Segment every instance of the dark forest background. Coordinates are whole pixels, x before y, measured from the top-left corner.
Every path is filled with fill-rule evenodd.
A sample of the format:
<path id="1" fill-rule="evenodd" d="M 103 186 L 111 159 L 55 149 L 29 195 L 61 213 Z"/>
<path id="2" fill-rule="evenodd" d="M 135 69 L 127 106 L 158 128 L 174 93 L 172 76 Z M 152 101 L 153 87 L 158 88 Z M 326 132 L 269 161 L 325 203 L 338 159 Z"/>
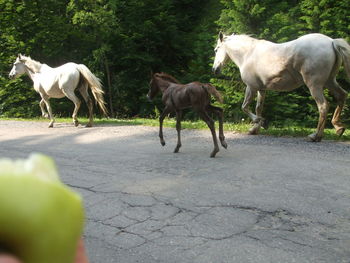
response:
<path id="1" fill-rule="evenodd" d="M 149 103 L 146 98 L 151 72 L 163 71 L 173 75 L 184 83 L 196 80 L 213 83 L 224 95 L 225 120 L 237 122 L 247 118 L 241 109 L 244 93 L 244 86 L 240 79 L 238 68 L 231 63 L 225 69 L 220 77 L 214 76 L 211 71 L 217 35 L 220 29 L 227 34 L 236 33 L 249 34 L 255 37 L 277 42 L 289 41 L 307 33 L 320 32 L 334 38 L 344 38 L 350 42 L 350 9 L 349 0 L 207 0 L 33 0 L 0 0 L 0 117 L 33 117 L 40 116 L 39 95 L 34 92 L 30 78 L 24 77 L 14 80 L 8 80 L 8 74 L 18 53 L 29 55 L 36 60 L 54 67 L 67 62 L 84 63 L 103 81 L 106 100 L 111 117 L 121 118 L 142 117 L 155 117 L 162 108 L 160 98 L 153 103 Z M 269 121 L 278 126 L 292 125 L 315 126 L 318 115 L 316 105 L 305 86 L 293 92 L 287 93 L 268 92 L 264 111 L 264 115 Z M 52 101 L 55 116 L 71 116 L 74 105 L 66 98 Z M 344 89 L 350 91 L 349 82 L 342 69 L 337 79 Z M 350 125 L 349 99 L 342 118 Z M 87 108 L 83 103 L 79 115 L 86 115 Z M 189 111 L 185 118 L 191 119 L 196 117 Z M 330 111 L 334 110 L 333 102 Z"/>

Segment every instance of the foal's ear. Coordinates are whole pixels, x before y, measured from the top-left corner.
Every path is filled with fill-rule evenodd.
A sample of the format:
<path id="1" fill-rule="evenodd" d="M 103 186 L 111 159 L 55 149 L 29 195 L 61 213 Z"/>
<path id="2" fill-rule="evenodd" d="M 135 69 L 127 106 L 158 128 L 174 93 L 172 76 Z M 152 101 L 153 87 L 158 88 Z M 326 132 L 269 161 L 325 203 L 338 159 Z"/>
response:
<path id="1" fill-rule="evenodd" d="M 222 43 L 224 36 L 221 30 L 219 33 L 219 38 Z"/>

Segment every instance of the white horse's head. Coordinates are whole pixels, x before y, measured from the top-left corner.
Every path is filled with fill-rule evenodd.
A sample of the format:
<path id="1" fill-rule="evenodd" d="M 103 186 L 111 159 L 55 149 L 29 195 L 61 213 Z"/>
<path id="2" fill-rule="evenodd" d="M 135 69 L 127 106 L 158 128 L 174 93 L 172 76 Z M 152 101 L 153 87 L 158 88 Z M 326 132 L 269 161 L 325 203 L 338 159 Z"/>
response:
<path id="1" fill-rule="evenodd" d="M 9 78 L 14 78 L 19 76 L 25 73 L 26 73 L 25 59 L 26 57 L 19 54 L 16 59 L 11 70 L 9 74 Z"/>
<path id="2" fill-rule="evenodd" d="M 217 44 L 214 50 L 215 52 L 215 58 L 213 66 L 213 72 L 216 74 L 220 73 L 220 71 L 221 67 L 225 64 L 228 58 L 228 57 L 225 45 L 225 35 L 221 32 L 220 31 L 219 36 L 217 42 Z"/>

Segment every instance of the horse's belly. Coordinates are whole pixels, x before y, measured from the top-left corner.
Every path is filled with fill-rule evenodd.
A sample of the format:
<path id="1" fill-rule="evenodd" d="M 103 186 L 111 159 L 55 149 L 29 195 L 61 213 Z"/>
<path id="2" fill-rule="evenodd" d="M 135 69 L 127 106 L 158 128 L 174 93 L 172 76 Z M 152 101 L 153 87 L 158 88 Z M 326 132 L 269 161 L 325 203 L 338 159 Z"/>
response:
<path id="1" fill-rule="evenodd" d="M 62 90 L 58 88 L 59 87 L 55 85 L 51 88 L 46 90 L 46 94 L 51 98 L 61 98 L 65 97 L 65 95 L 62 91 Z"/>
<path id="2" fill-rule="evenodd" d="M 264 83 L 267 90 L 286 91 L 290 91 L 295 89 L 299 87 L 302 83 L 303 82 L 300 83 L 297 79 L 293 77 L 289 74 L 284 74 L 280 75 L 267 79 L 265 83 Z"/>

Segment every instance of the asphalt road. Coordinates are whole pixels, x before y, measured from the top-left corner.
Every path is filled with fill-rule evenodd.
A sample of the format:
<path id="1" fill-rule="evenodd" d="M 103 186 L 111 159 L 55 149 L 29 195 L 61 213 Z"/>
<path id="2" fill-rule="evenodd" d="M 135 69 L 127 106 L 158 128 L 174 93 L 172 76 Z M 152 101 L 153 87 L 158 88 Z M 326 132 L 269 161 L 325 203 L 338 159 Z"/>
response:
<path id="1" fill-rule="evenodd" d="M 182 147 L 179 154 L 172 153 L 176 142 L 176 133 L 174 129 L 165 129 L 166 147 L 160 145 L 156 128 L 139 126 L 99 126 L 91 128 L 75 127 L 71 124 L 58 124 L 50 130 L 45 122 L 30 122 L 0 121 L 0 157 L 25 158 L 32 152 L 40 152 L 50 155 L 55 159 L 64 182 L 83 195 L 86 211 L 86 223 L 84 236 L 91 263 L 155 263 L 195 263 L 306 262 L 350 262 L 350 144 L 330 141 L 311 143 L 302 138 L 280 138 L 265 136 L 254 136 L 226 133 L 228 149 L 221 149 L 216 158 L 208 158 L 213 146 L 208 131 L 182 130 Z"/>

